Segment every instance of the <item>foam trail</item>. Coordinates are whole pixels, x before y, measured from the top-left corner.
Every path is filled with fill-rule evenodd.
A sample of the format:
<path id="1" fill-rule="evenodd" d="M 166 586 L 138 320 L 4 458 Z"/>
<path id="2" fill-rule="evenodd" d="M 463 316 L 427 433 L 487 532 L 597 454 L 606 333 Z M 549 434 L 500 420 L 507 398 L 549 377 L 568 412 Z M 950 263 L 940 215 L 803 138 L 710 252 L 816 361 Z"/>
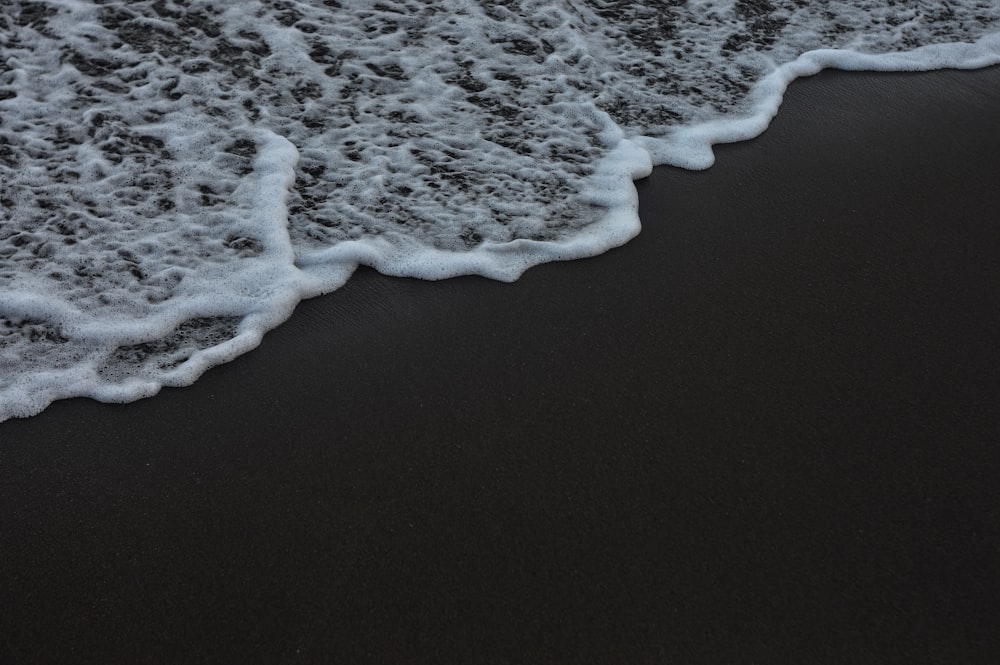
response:
<path id="1" fill-rule="evenodd" d="M 713 145 L 749 140 L 762 134 L 777 114 L 787 87 L 797 78 L 815 75 L 824 69 L 838 69 L 850 71 L 914 72 L 948 68 L 957 69 L 974 69 L 1000 64 L 1000 35 L 992 34 L 982 38 L 974 44 L 929 45 L 910 52 L 878 54 L 869 54 L 830 49 L 808 51 L 795 60 L 777 68 L 757 84 L 754 95 L 757 100 L 752 113 L 744 117 L 714 120 L 678 129 L 666 137 L 636 137 L 636 141 L 648 150 L 655 163 L 696 170 L 706 169 L 714 163 Z"/>
<path id="2" fill-rule="evenodd" d="M 388 274 L 437 279 L 473 273 L 509 282 L 537 263 L 591 256 L 624 243 L 640 231 L 634 180 L 647 174 L 655 163 L 705 169 L 713 161 L 712 144 L 749 139 L 767 128 L 790 81 L 826 68 L 905 71 L 1000 64 L 1000 9 L 994 1 L 917 1 L 902 7 L 864 0 L 810 6 L 794 0 L 699 0 L 639 4 L 614 0 L 527 0 L 505 3 L 450 0 L 6 0 L 0 16 L 0 420 L 37 413 L 54 400 L 79 395 L 120 403 L 193 382 L 204 370 L 255 348 L 264 333 L 288 318 L 299 300 L 339 288 L 361 264 Z"/>

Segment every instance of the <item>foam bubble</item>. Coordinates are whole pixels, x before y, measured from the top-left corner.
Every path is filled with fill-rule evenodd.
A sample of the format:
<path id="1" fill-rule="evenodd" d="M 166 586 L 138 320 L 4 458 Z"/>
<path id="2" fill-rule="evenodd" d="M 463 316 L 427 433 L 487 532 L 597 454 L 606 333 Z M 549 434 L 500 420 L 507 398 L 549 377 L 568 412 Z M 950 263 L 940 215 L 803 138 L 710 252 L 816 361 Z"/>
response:
<path id="1" fill-rule="evenodd" d="M 712 144 L 751 138 L 766 129 L 790 80 L 825 68 L 901 70 L 983 66 L 1000 62 L 1000 9 L 992 0 L 923 1 L 896 6 L 865 0 L 808 6 L 794 0 L 704 0 L 639 4 L 615 0 L 494 2 L 462 0 L 100 0 L 8 0 L 0 22 L 0 252 L 0 420 L 37 413 L 54 399 L 82 395 L 123 402 L 153 394 L 163 385 L 187 385 L 208 368 L 255 347 L 264 332 L 287 318 L 300 299 L 339 288 L 359 264 L 390 274 L 439 279 L 468 273 L 509 281 L 537 263 L 591 256 L 628 241 L 640 230 L 633 181 L 660 163 L 703 169 L 713 163 Z"/>

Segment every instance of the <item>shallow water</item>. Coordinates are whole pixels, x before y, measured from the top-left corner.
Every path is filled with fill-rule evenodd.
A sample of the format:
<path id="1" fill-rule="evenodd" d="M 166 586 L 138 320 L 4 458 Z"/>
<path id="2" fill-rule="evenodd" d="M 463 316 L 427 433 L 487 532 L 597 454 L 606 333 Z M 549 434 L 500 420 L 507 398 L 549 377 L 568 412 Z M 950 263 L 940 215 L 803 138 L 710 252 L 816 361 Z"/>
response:
<path id="1" fill-rule="evenodd" d="M 711 144 L 748 138 L 764 131 L 791 79 L 827 67 L 899 70 L 981 66 L 1000 62 L 1000 9 L 995 2 L 843 3 L 768 2 L 524 2 L 152 1 L 7 2 L 0 18 L 0 420 L 37 413 L 54 399 L 82 395 L 122 402 L 153 394 L 163 385 L 187 385 L 208 368 L 255 347 L 263 333 L 287 318 L 299 299 L 338 288 L 360 263 L 390 274 L 433 279 L 472 273 L 509 281 L 535 263 L 593 255 L 631 239 L 639 230 L 633 180 L 659 162 L 700 169 L 712 164 Z"/>

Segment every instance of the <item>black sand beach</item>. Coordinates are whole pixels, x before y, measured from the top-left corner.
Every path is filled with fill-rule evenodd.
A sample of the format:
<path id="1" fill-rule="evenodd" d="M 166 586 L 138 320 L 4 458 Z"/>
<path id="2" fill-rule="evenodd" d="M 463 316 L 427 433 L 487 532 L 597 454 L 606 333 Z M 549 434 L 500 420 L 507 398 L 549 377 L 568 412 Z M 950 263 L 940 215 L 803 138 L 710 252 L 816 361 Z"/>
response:
<path id="1" fill-rule="evenodd" d="M 470 277 L 435 283 L 386 278 L 362 269 L 342 291 L 305 303 L 253 353 L 207 373 L 195 386 L 125 406 L 73 400 L 55 404 L 36 418 L 0 424 L 0 662 L 619 663 L 996 663 L 1000 652 L 1000 69 L 904 75 L 827 73 L 793 84 L 777 119 L 760 139 L 717 149 L 717 166 L 700 173 L 661 168 L 639 184 L 644 232 L 627 246 L 590 260 L 536 267 L 512 285 Z"/>

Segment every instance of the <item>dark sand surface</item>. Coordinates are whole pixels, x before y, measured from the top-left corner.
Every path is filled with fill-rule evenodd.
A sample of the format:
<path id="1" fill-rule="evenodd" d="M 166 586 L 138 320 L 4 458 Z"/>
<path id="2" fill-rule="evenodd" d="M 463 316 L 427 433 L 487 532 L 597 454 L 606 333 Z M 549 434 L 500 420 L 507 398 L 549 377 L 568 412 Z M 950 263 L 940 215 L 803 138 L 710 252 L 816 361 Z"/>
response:
<path id="1" fill-rule="evenodd" d="M 122 407 L 78 399 L 55 404 L 37 418 L 0 424 L 0 662 L 629 663 L 997 663 L 1000 648 L 1000 69 L 912 75 L 826 73 L 794 84 L 770 130 L 756 141 L 719 148 L 717 166 L 701 174 L 663 168 L 639 184 L 644 232 L 628 246 L 594 259 L 535 268 L 512 286 L 471 277 L 435 283 L 385 278 L 365 269 L 337 294 L 307 302 L 254 353 L 208 372 L 195 386 Z"/>

